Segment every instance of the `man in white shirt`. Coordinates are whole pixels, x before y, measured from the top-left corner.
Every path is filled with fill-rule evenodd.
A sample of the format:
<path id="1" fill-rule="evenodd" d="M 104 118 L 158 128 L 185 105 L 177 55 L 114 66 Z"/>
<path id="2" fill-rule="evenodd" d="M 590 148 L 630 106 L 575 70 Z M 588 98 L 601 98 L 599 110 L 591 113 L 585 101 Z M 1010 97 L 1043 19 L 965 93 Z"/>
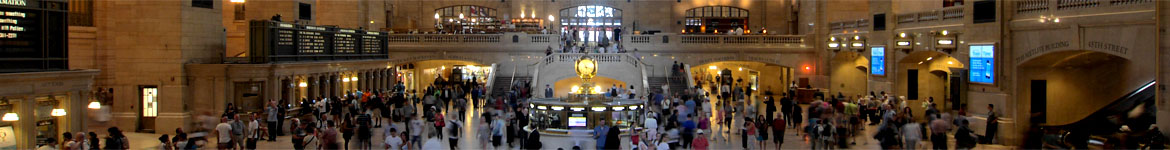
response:
<path id="1" fill-rule="evenodd" d="M 247 138 L 246 143 L 246 148 L 249 149 L 255 149 L 256 147 L 256 143 L 258 139 L 261 135 L 260 134 L 260 123 L 259 114 L 255 114 L 252 116 L 252 120 L 248 125 L 246 129 L 245 136 Z"/>
<path id="2" fill-rule="evenodd" d="M 410 133 L 411 137 L 410 139 L 412 143 L 418 146 L 422 146 L 421 139 L 421 134 L 423 129 L 423 121 L 418 117 L 414 117 L 416 118 L 411 121 L 410 128 Z"/>
<path id="3" fill-rule="evenodd" d="M 217 136 L 218 143 L 217 148 L 222 150 L 227 149 L 232 149 L 233 144 L 231 142 L 231 126 L 228 122 L 228 119 L 225 117 L 221 117 L 221 123 L 217 124 L 215 128 L 215 129 Z"/>
<path id="4" fill-rule="evenodd" d="M 397 130 L 393 128 L 390 128 L 388 136 L 385 139 L 384 143 L 387 149 L 390 150 L 401 150 L 403 146 L 402 147 L 403 143 L 402 138 L 398 137 Z"/>

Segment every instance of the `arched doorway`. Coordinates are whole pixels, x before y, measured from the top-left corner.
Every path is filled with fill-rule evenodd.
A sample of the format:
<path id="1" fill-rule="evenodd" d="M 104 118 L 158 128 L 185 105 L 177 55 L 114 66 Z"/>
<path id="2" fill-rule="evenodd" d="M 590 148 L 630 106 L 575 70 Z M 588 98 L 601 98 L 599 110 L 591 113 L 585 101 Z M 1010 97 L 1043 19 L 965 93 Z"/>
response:
<path id="1" fill-rule="evenodd" d="M 947 54 L 935 51 L 917 51 L 909 54 L 898 61 L 897 67 L 901 73 L 897 73 L 897 86 L 898 92 L 893 96 L 906 100 L 906 104 L 918 119 L 925 119 L 923 115 L 926 109 L 922 104 L 930 99 L 934 99 L 935 108 L 945 112 L 950 110 L 950 105 L 957 102 L 951 101 L 958 95 L 954 95 L 952 90 L 961 90 L 952 88 L 952 84 L 961 84 L 966 82 L 961 74 L 956 74 L 956 71 L 964 70 L 966 64 Z"/>
<path id="2" fill-rule="evenodd" d="M 1019 115 L 1026 117 L 1016 120 L 1029 120 L 1036 119 L 1042 125 L 1064 125 L 1078 121 L 1097 111 L 1133 90 L 1154 79 L 1153 69 L 1155 65 L 1135 65 L 1131 60 L 1111 54 L 1093 51 L 1075 50 L 1054 52 L 1049 53 L 1029 59 L 1018 65 L 1016 83 L 1017 114 L 1036 114 L 1039 118 L 1027 117 L 1031 115 Z"/>
<path id="3" fill-rule="evenodd" d="M 469 61 L 459 60 L 425 60 L 415 62 L 407 63 L 399 65 L 398 71 L 395 75 L 395 79 L 402 82 L 407 91 L 415 90 L 417 92 L 421 92 L 427 88 L 438 83 L 449 82 L 474 82 L 480 84 L 484 84 L 488 81 L 488 77 L 494 72 L 492 66 Z"/>
<path id="4" fill-rule="evenodd" d="M 863 54 L 849 51 L 842 52 L 839 52 L 835 55 L 830 63 L 831 65 L 829 76 L 830 76 L 830 92 L 833 96 L 842 95 L 848 100 L 854 100 L 863 95 L 867 95 L 868 90 L 869 60 Z"/>
<path id="5" fill-rule="evenodd" d="M 613 38 L 613 30 L 622 26 L 622 10 L 606 6 L 594 5 L 588 5 L 584 6 L 577 6 L 565 8 L 559 11 L 561 26 L 561 30 L 562 34 L 573 34 L 573 31 L 576 31 L 577 41 L 583 41 L 587 44 L 591 42 L 597 42 L 604 39 Z"/>
<path id="6" fill-rule="evenodd" d="M 687 33 L 714 33 L 717 31 L 727 31 L 739 28 L 747 29 L 748 18 L 749 14 L 748 10 L 740 8 L 727 6 L 706 6 L 689 9 L 686 12 L 686 17 L 685 28 Z"/>

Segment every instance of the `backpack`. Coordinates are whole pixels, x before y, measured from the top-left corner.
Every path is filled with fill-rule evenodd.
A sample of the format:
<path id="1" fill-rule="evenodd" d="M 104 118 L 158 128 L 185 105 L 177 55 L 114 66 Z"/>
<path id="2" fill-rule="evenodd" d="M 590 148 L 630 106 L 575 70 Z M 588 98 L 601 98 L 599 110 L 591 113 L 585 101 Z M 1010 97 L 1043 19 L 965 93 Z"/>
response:
<path id="1" fill-rule="evenodd" d="M 437 127 L 445 127 L 445 122 L 443 118 L 443 115 L 436 115 L 437 118 L 436 119 L 434 122 L 434 125 Z"/>

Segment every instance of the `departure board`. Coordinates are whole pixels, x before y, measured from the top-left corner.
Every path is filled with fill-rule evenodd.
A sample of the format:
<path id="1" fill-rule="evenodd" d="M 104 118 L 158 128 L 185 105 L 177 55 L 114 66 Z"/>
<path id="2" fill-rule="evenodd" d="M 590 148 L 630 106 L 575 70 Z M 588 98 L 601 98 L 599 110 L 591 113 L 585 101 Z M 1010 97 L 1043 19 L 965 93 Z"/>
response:
<path id="1" fill-rule="evenodd" d="M 371 54 L 378 53 L 380 52 L 382 47 L 380 46 L 384 44 L 379 41 L 384 41 L 375 36 L 365 35 L 366 36 L 362 36 L 363 44 L 363 48 L 362 53 Z"/>
<path id="2" fill-rule="evenodd" d="M 29 0 L 0 0 L 0 65 L 0 73 L 63 70 L 67 70 L 67 45 L 67 22 L 68 17 L 64 2 Z"/>
<path id="3" fill-rule="evenodd" d="M 384 32 L 367 31 L 326 26 L 302 25 L 292 23 L 263 20 L 253 20 L 250 25 L 249 38 L 251 43 L 249 53 L 250 63 L 265 63 L 279 61 L 317 61 L 340 60 L 376 59 L 386 59 L 388 55 L 386 48 L 387 39 Z"/>

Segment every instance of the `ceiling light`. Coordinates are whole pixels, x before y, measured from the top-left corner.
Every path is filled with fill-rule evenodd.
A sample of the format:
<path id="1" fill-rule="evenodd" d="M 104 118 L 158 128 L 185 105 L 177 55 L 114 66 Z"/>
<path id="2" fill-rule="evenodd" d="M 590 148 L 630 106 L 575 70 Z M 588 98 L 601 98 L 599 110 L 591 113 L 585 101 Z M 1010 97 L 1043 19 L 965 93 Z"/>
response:
<path id="1" fill-rule="evenodd" d="M 551 109 L 556 111 L 560 111 L 564 109 L 564 107 L 560 106 L 552 106 Z"/>
<path id="2" fill-rule="evenodd" d="M 60 109 L 58 108 L 56 109 L 52 109 L 51 114 L 51 116 L 64 116 L 66 115 L 66 111 L 64 109 Z"/>
<path id="3" fill-rule="evenodd" d="M 916 64 L 923 64 L 923 61 L 921 61 Z"/>
<path id="4" fill-rule="evenodd" d="M 16 113 L 12 113 L 10 112 L 5 114 L 4 114 L 2 118 L 2 121 L 18 121 L 19 119 L 18 115 Z"/>
<path id="5" fill-rule="evenodd" d="M 946 30 L 942 30 L 941 33 L 941 35 L 945 35 L 943 36 L 948 35 L 949 32 Z"/>
<path id="6" fill-rule="evenodd" d="M 910 42 L 904 41 L 900 41 L 895 43 L 899 46 L 906 46 L 910 45 Z"/>
<path id="7" fill-rule="evenodd" d="M 856 35 L 852 38 L 855 40 L 859 40 L 860 38 L 861 37 Z M 855 30 L 855 32 L 856 32 L 856 31 Z"/>
<path id="8" fill-rule="evenodd" d="M 307 87 L 307 82 L 303 82 L 303 81 L 299 83 L 298 86 L 301 87 Z"/>
<path id="9" fill-rule="evenodd" d="M 89 109 L 100 109 L 101 107 L 101 106 L 100 102 L 94 101 L 88 104 L 88 106 Z"/>
<path id="10" fill-rule="evenodd" d="M 440 19 L 440 14 L 439 13 L 435 13 L 434 16 L 435 19 Z"/>

